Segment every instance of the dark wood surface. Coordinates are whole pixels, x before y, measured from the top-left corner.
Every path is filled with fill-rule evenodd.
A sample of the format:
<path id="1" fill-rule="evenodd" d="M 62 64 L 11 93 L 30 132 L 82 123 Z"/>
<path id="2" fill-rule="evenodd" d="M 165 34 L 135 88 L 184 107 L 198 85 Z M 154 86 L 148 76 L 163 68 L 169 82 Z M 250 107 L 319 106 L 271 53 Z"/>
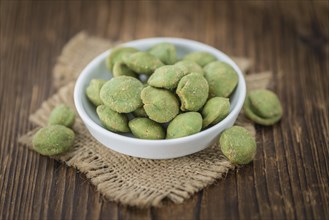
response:
<path id="1" fill-rule="evenodd" d="M 329 219 L 329 148 L 328 142 L 329 126 L 328 118 L 329 100 L 328 54 L 329 20 L 328 1 L 249 1 L 130 1 L 67 1 L 1 1 L 0 26 L 1 24 L 0 91 L 0 219 L 219 219 Z M 28 121 L 29 114 L 35 111 L 45 99 L 56 91 L 52 86 L 51 71 L 62 48 L 69 39 L 82 29 L 93 35 L 121 41 L 154 36 L 170 36 L 194 39 L 214 46 L 230 55 L 250 57 L 255 62 L 252 71 L 272 70 L 274 74 L 274 90 L 282 101 L 285 113 L 282 122 L 272 127 L 257 126 L 258 153 L 254 162 L 238 170 L 229 173 L 226 178 L 205 189 L 180 205 L 169 203 L 160 208 L 140 209 L 128 207 L 105 201 L 95 188 L 91 186 L 85 176 L 53 160 L 39 155 L 17 144 L 17 137 L 34 127 Z"/>

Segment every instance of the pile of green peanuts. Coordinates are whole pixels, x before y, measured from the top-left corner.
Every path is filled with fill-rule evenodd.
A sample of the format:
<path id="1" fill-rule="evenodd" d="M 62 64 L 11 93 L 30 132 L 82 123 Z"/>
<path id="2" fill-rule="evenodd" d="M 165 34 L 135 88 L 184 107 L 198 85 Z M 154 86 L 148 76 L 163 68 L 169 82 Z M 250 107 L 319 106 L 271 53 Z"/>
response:
<path id="1" fill-rule="evenodd" d="M 34 150 L 39 153 L 46 156 L 52 156 L 66 152 L 72 147 L 75 139 L 75 134 L 71 128 L 74 124 L 75 120 L 75 114 L 73 110 L 69 107 L 64 105 L 60 105 L 55 107 L 51 113 L 48 119 L 48 125 L 38 130 L 36 134 L 33 137 L 32 142 Z"/>
<path id="2" fill-rule="evenodd" d="M 96 108 L 97 114 L 103 126 L 112 132 L 121 133 L 131 132 L 136 138 L 147 139 L 171 139 L 183 137 L 195 134 L 216 124 L 223 120 L 230 113 L 230 97 L 238 83 L 238 76 L 234 69 L 228 64 L 219 60 L 212 54 L 202 51 L 191 52 L 182 57 L 177 57 L 176 48 L 172 43 L 163 42 L 155 45 L 143 52 L 131 47 L 118 47 L 113 49 L 106 60 L 106 66 L 113 77 L 109 80 L 97 79 L 92 79 L 86 89 L 86 94 L 89 100 Z"/>

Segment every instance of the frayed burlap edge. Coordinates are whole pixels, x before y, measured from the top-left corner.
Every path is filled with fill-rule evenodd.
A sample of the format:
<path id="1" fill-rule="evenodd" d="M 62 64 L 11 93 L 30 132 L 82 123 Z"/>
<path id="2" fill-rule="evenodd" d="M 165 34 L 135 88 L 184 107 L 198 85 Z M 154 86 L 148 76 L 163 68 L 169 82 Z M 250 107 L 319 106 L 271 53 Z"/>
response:
<path id="1" fill-rule="evenodd" d="M 97 190 L 109 200 L 122 203 L 122 204 L 140 207 L 159 206 L 166 199 L 176 203 L 180 203 L 198 191 L 211 184 L 216 180 L 224 177 L 229 170 L 235 167 L 223 157 L 217 145 L 212 146 L 200 152 L 185 157 L 167 160 L 152 160 L 136 158 L 120 154 L 104 147 L 91 137 L 81 121 L 78 117 L 73 128 L 76 134 L 74 146 L 70 151 L 64 154 L 53 157 L 55 159 L 61 161 L 85 174 L 92 184 L 96 186 Z M 77 57 L 81 51 L 88 52 L 84 45 L 97 44 L 98 50 L 105 51 L 108 46 L 105 40 L 99 39 L 101 43 L 99 45 L 97 38 L 87 36 L 85 33 L 81 33 L 72 39 L 64 49 L 58 64 L 61 68 L 54 67 L 54 79 L 56 85 L 60 85 L 65 82 L 73 81 L 77 75 L 71 76 L 78 73 L 78 69 L 82 69 L 89 61 L 90 57 L 79 64 Z M 52 109 L 59 104 L 66 104 L 74 108 L 73 97 L 74 82 L 72 82 L 59 89 L 57 93 L 43 103 L 40 109 L 30 116 L 30 121 L 39 126 L 20 138 L 19 142 L 31 148 L 31 141 L 34 134 L 39 128 L 47 124 L 47 119 Z M 268 84 L 272 74 L 268 72 L 266 73 L 252 74 L 246 76 L 248 88 L 265 88 Z M 236 123 L 237 124 L 246 128 L 255 136 L 255 129 L 252 123 L 241 114 L 240 114 Z M 72 62 L 69 67 L 65 68 L 66 62 L 64 57 L 70 58 Z M 247 59 L 240 58 L 245 64 L 249 69 L 250 63 Z M 71 53 L 74 49 L 79 50 L 79 53 Z M 56 78 L 62 74 L 63 77 Z"/>
<path id="2" fill-rule="evenodd" d="M 74 81 L 81 72 L 86 65 L 94 58 L 101 53 L 113 47 L 117 43 L 101 38 L 90 36 L 85 32 L 83 31 L 73 37 L 64 47 L 60 56 L 58 57 L 57 62 L 53 70 L 53 83 L 55 88 L 59 88 L 65 85 L 69 82 Z"/>

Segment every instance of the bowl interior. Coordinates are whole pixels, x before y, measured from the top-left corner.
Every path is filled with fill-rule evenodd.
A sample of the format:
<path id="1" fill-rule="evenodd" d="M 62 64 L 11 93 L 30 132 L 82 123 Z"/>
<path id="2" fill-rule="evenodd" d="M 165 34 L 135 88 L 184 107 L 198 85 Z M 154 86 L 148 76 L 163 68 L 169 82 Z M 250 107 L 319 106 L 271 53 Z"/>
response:
<path id="1" fill-rule="evenodd" d="M 205 132 L 210 129 L 217 129 L 214 127 L 219 127 L 223 123 L 229 118 L 232 111 L 240 111 L 243 103 L 242 98 L 244 101 L 245 91 L 245 82 L 242 74 L 240 70 L 234 62 L 226 55 L 218 50 L 204 44 L 197 42 L 189 40 L 172 38 L 150 38 L 152 39 L 147 39 L 132 41 L 128 43 L 122 44 L 122 46 L 127 46 L 134 47 L 140 50 L 147 50 L 155 44 L 162 42 L 168 42 L 172 43 L 176 46 L 177 54 L 178 58 L 181 58 L 188 53 L 198 51 L 204 51 L 209 52 L 216 56 L 218 60 L 226 62 L 232 66 L 239 75 L 239 81 L 237 87 L 233 93 L 230 98 L 231 106 L 230 113 L 224 120 L 217 124 L 199 133 L 199 134 Z M 82 84 L 80 87 L 79 96 L 82 106 L 85 112 L 91 120 L 101 127 L 103 127 L 98 117 L 94 106 L 90 103 L 85 94 L 85 91 L 90 81 L 95 78 L 100 79 L 104 79 L 108 80 L 112 78 L 112 74 L 108 71 L 106 67 L 105 60 L 111 51 L 110 50 L 103 53 L 94 59 L 83 71 L 76 84 Z M 119 134 L 127 137 L 134 137 L 129 133 Z M 108 132 L 113 134 L 113 132 L 109 131 Z"/>

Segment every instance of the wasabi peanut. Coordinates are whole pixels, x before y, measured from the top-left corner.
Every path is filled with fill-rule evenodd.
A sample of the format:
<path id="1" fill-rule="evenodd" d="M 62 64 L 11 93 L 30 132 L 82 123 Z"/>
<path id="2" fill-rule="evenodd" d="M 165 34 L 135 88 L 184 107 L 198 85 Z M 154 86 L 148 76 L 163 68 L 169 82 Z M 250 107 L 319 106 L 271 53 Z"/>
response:
<path id="1" fill-rule="evenodd" d="M 64 105 L 60 105 L 53 109 L 48 119 L 48 124 L 51 125 L 62 125 L 68 127 L 72 127 L 75 121 L 75 112 L 69 107 Z"/>
<path id="2" fill-rule="evenodd" d="M 187 54 L 184 58 L 184 60 L 188 60 L 193 61 L 200 65 L 202 67 L 203 67 L 209 63 L 217 60 L 217 58 L 213 55 L 207 52 L 197 51 L 199 52 L 194 52 Z"/>
<path id="3" fill-rule="evenodd" d="M 111 108 L 111 109 L 120 113 L 127 113 L 135 111 L 138 108 L 142 106 L 142 101 L 140 97 L 141 92 L 144 86 L 138 79 L 128 76 L 121 76 L 113 78 L 105 83 L 101 89 L 100 93 L 100 97 L 103 103 Z"/>
<path id="4" fill-rule="evenodd" d="M 129 122 L 129 127 L 134 136 L 138 138 L 145 139 L 164 139 L 165 135 L 164 129 L 163 128 L 160 124 L 155 122 L 148 118 L 135 118 Z"/>
<path id="5" fill-rule="evenodd" d="M 219 97 L 215 97 L 210 99 L 209 99 L 205 105 L 202 111 L 203 121 L 203 128 L 205 128 L 209 126 L 209 125 L 213 125 L 216 124 L 222 120 L 229 114 L 230 110 L 230 103 L 228 98 Z"/>
<path id="6" fill-rule="evenodd" d="M 149 118 L 155 121 L 160 123 L 164 123 L 168 122 L 174 118 L 179 112 L 179 104 L 177 99 L 173 93 L 167 90 L 154 88 L 150 86 L 148 86 L 142 90 L 141 95 L 142 101 L 144 105 L 144 109 Z"/>
<path id="7" fill-rule="evenodd" d="M 106 61 L 106 65 L 109 70 L 112 71 L 114 66 L 116 62 L 122 62 L 124 57 L 130 54 L 138 52 L 138 50 L 134 48 L 128 47 L 117 47 L 112 50 L 110 54 L 107 58 Z"/>
<path id="8" fill-rule="evenodd" d="M 47 156 L 51 156 L 66 152 L 67 151 L 71 148 L 74 142 L 75 135 L 73 131 L 70 129 L 62 125 L 48 125 L 48 126 L 40 129 L 33 137 L 32 143 L 33 145 L 33 149 L 37 152 L 43 155 Z"/>
<path id="9" fill-rule="evenodd" d="M 188 136 L 200 132 L 202 128 L 202 118 L 200 113 L 196 112 L 186 112 L 188 113 L 184 113 L 180 114 L 172 120 L 168 126 L 167 131 L 167 139 L 171 139 L 176 138 Z"/>
<path id="10" fill-rule="evenodd" d="M 178 83 L 182 77 L 188 73 L 188 72 L 187 68 L 174 65 L 167 65 L 159 68 L 155 70 L 155 71 L 150 77 L 148 80 L 148 84 L 154 87 L 160 88 L 173 89 L 177 87 Z"/>
<path id="11" fill-rule="evenodd" d="M 247 96 L 246 101 L 245 99 L 244 109 L 246 116 L 255 122 L 259 124 L 267 126 L 272 125 L 279 121 L 281 119 L 283 112 L 281 104 L 276 94 L 269 90 L 261 89 L 263 90 L 258 90 L 250 91 Z"/>
<path id="12" fill-rule="evenodd" d="M 238 76 L 234 69 L 228 64 L 224 62 L 218 61 L 217 61 L 210 63 L 204 67 L 205 75 L 205 77 L 207 80 L 209 84 L 209 93 L 210 97 L 216 97 L 214 96 L 222 97 L 226 97 L 226 98 L 230 96 L 236 87 L 238 83 Z"/>
<path id="13" fill-rule="evenodd" d="M 120 61 L 121 62 L 116 62 L 114 65 L 112 75 L 113 73 L 113 77 L 124 76 L 130 76 L 136 78 L 138 77 L 138 75 L 127 67 L 124 63 Z"/>
<path id="14" fill-rule="evenodd" d="M 176 61 L 176 49 L 174 45 L 170 43 L 161 43 L 154 45 L 149 51 L 149 53 L 160 59 L 164 64 L 170 65 L 175 63 Z"/>
<path id="15" fill-rule="evenodd" d="M 203 75 L 204 73 L 204 72 L 201 66 L 195 62 L 191 60 L 183 60 L 181 61 L 180 61 L 174 64 L 175 66 L 182 67 L 186 68 L 188 73 L 193 73 L 191 72 L 198 73 L 199 73 Z"/>
<path id="16" fill-rule="evenodd" d="M 105 84 L 106 80 L 98 79 L 92 79 L 89 84 L 86 90 L 86 94 L 88 99 L 96 106 L 103 104 L 102 100 L 100 98 L 100 90 L 104 84 Z"/>
<path id="17" fill-rule="evenodd" d="M 202 107 L 206 102 L 208 97 L 209 89 L 208 83 L 204 77 L 200 74 L 196 73 L 192 73 L 183 77 L 179 82 L 176 92 L 180 99 L 181 103 L 181 110 L 184 111 L 188 110 L 189 111 L 197 111 L 202 108 Z"/>
<path id="18" fill-rule="evenodd" d="M 222 153 L 233 163 L 236 164 L 241 164 L 241 165 L 250 163 L 254 158 L 256 153 L 256 141 L 246 129 L 238 126 L 233 126 L 222 133 L 219 140 L 219 144 L 221 148 Z"/>
<path id="19" fill-rule="evenodd" d="M 96 111 L 99 117 L 101 122 L 105 128 L 111 131 L 116 132 L 129 132 L 128 121 L 128 120 L 127 116 L 114 111 L 109 107 L 104 105 L 101 105 L 97 107 Z"/>
<path id="20" fill-rule="evenodd" d="M 133 71 L 140 74 L 145 74 L 150 75 L 158 68 L 164 65 L 161 61 L 161 60 L 149 53 L 145 52 L 138 52 L 124 57 L 124 63 Z"/>

